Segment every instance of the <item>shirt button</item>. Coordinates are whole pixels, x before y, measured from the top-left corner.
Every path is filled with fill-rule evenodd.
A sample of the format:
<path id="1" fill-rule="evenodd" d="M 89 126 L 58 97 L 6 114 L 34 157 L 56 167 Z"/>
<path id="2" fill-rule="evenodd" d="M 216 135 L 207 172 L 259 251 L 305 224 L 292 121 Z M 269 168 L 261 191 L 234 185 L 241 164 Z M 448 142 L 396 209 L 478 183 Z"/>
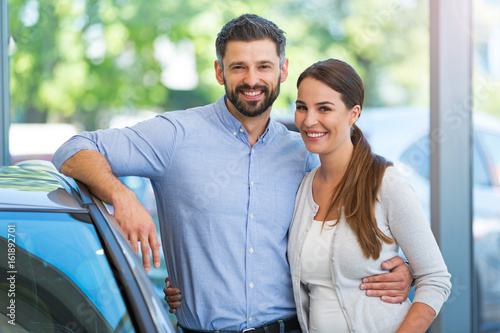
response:
<path id="1" fill-rule="evenodd" d="M 253 247 L 252 249 L 251 247 L 249 250 L 250 253 L 253 253 L 254 251 Z"/>
<path id="2" fill-rule="evenodd" d="M 254 217 L 254 215 L 252 214 L 250 214 L 250 218 L 253 219 Z"/>
<path id="3" fill-rule="evenodd" d="M 254 149 L 252 149 L 251 152 L 254 153 Z"/>
<path id="4" fill-rule="evenodd" d="M 242 133 L 244 132 L 244 129 L 242 128 L 241 127 L 239 131 Z"/>
<path id="5" fill-rule="evenodd" d="M 254 287 L 254 284 L 252 283 L 250 283 L 249 287 L 252 288 Z"/>
<path id="6" fill-rule="evenodd" d="M 235 132 L 234 130 L 233 135 L 236 136 L 237 134 L 236 130 Z"/>
<path id="7" fill-rule="evenodd" d="M 253 180 L 252 182 L 251 180 L 250 185 L 253 186 L 254 184 Z"/>
<path id="8" fill-rule="evenodd" d="M 251 316 L 248 320 L 248 321 L 252 321 L 253 319 Z"/>

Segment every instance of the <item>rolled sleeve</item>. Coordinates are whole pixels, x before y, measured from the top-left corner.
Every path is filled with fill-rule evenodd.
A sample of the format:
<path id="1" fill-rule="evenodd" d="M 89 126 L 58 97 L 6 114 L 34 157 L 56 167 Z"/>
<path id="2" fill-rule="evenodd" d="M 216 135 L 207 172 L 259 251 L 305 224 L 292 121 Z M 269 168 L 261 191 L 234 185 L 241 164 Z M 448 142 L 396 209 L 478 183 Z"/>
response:
<path id="1" fill-rule="evenodd" d="M 52 162 L 59 171 L 66 160 L 82 150 L 93 150 L 102 154 L 106 159 L 117 177 L 126 176 L 139 176 L 154 179 L 163 176 L 174 149 L 177 129 L 166 117 L 161 116 L 121 129 L 109 129 L 90 132 L 84 132 L 71 138 L 58 149 L 52 158 Z"/>
<path id="2" fill-rule="evenodd" d="M 82 133 L 83 134 L 73 136 L 69 140 L 59 147 L 52 157 L 51 161 L 57 169 L 60 172 L 63 164 L 76 153 L 82 150 L 91 150 L 98 151 L 96 144 L 88 137 L 86 136 L 86 132 Z"/>

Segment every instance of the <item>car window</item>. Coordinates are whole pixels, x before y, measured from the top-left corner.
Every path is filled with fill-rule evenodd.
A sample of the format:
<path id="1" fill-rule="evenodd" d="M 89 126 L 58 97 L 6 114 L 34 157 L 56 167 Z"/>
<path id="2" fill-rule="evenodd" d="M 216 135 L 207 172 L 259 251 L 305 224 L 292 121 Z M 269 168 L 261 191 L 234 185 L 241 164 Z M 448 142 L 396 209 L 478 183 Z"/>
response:
<path id="1" fill-rule="evenodd" d="M 482 131 L 477 133 L 480 140 L 481 147 L 483 150 L 486 157 L 487 166 L 491 172 L 495 175 L 496 179 L 496 183 L 500 182 L 500 137 L 497 133 Z"/>
<path id="2" fill-rule="evenodd" d="M 19 332 L 135 332 L 123 298 L 94 227 L 89 221 L 88 214 L 80 214 L 28 212 L 0 212 L 0 252 L 6 256 L 0 260 L 0 269 L 8 275 L 0 281 L 0 327 L 14 318 L 17 328 L 24 328 Z"/>
<path id="3" fill-rule="evenodd" d="M 419 174 L 424 178 L 429 179 L 430 175 L 430 160 L 429 145 L 429 141 L 428 137 L 423 137 L 412 144 L 402 153 L 401 157 L 401 161 L 405 163 L 409 166 L 413 168 Z"/>
<path id="4" fill-rule="evenodd" d="M 430 152 L 429 148 L 430 146 L 428 137 L 424 136 L 409 146 L 401 155 L 401 161 L 403 162 L 412 168 L 421 176 L 427 179 L 430 179 Z M 478 185 L 489 186 L 491 185 L 484 159 L 481 154 L 478 147 L 477 142 L 475 142 L 473 147 L 473 176 L 474 184 Z M 500 173 L 500 151 L 495 151 L 499 159 L 497 166 L 497 169 Z M 493 144 L 500 145 L 500 135 L 498 138 L 499 141 Z M 492 152 L 487 152 L 488 156 L 494 153 Z M 488 140 L 492 145 L 494 140 Z"/>

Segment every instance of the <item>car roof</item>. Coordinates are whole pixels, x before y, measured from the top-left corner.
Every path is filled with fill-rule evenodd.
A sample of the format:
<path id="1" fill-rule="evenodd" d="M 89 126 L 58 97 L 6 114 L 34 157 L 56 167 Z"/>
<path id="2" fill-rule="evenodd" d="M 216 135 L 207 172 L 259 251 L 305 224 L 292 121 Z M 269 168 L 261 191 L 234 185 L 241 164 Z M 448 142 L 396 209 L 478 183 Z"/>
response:
<path id="1" fill-rule="evenodd" d="M 406 147 L 407 143 L 428 134 L 429 118 L 428 108 L 422 107 L 405 106 L 403 107 L 369 108 L 363 110 L 356 124 L 363 132 L 375 153 L 390 158 L 398 150 L 398 146 Z"/>
<path id="2" fill-rule="evenodd" d="M 33 163 L 25 163 L 24 165 L 8 166 L 0 166 L 0 211 L 53 211 L 68 212 L 72 213 L 77 212 L 87 212 L 80 195 L 78 187 L 72 179 L 59 174 L 55 168 L 49 164 L 45 165 Z"/>
<path id="3" fill-rule="evenodd" d="M 392 157 L 401 153 L 401 149 L 407 148 L 408 143 L 429 135 L 430 116 L 428 107 L 422 106 L 397 106 L 395 107 L 367 108 L 363 110 L 357 124 L 367 138 L 376 153 L 386 157 Z M 479 111 L 473 111 L 473 125 L 475 130 L 490 131 L 498 132 L 500 125 L 500 120 L 492 115 Z M 462 113 L 454 113 L 446 119 L 456 124 L 463 119 Z"/>

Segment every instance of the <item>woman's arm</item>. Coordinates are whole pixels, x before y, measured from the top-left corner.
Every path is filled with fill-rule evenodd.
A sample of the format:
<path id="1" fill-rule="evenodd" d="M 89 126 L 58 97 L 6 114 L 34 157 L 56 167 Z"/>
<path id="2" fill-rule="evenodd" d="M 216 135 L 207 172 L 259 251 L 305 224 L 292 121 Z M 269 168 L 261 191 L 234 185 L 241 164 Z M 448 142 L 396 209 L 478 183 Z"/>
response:
<path id="1" fill-rule="evenodd" d="M 409 184 L 394 167 L 389 167 L 386 171 L 381 190 L 381 200 L 392 235 L 404 253 L 412 268 L 415 279 L 415 294 L 412 305 L 401 327 L 401 332 L 425 332 L 449 296 L 451 287 L 450 276 L 425 214 L 416 194 Z"/>
<path id="2" fill-rule="evenodd" d="M 436 316 L 436 312 L 429 306 L 423 303 L 416 302 L 412 304 L 412 305 L 397 333 L 406 333 L 425 332 L 429 327 Z"/>

